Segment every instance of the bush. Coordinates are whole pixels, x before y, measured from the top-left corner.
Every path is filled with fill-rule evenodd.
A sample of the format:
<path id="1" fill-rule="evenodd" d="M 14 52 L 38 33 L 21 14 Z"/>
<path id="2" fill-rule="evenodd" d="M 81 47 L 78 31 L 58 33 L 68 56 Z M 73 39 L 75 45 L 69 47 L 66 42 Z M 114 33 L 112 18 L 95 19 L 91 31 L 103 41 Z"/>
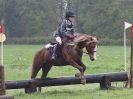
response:
<path id="1" fill-rule="evenodd" d="M 52 37 L 48 36 L 46 37 L 29 37 L 15 38 L 9 38 L 6 40 L 6 44 L 45 44 L 51 41 L 52 41 Z"/>
<path id="2" fill-rule="evenodd" d="M 28 37 L 14 38 L 7 38 L 6 43 L 7 44 L 45 44 L 51 42 L 49 41 L 53 41 L 53 37 L 51 36 L 47 36 L 43 37 Z M 124 42 L 123 38 L 118 39 L 106 38 L 108 37 L 104 38 L 99 38 L 99 45 L 123 45 L 124 43 Z M 127 39 L 127 45 L 130 45 L 130 39 Z"/>
<path id="3" fill-rule="evenodd" d="M 99 39 L 99 44 L 102 45 L 124 45 L 124 41 L 123 38 L 119 39 L 114 39 L 106 38 L 103 38 Z M 129 44 L 130 46 L 130 40 L 128 39 L 126 41 L 128 46 Z"/>

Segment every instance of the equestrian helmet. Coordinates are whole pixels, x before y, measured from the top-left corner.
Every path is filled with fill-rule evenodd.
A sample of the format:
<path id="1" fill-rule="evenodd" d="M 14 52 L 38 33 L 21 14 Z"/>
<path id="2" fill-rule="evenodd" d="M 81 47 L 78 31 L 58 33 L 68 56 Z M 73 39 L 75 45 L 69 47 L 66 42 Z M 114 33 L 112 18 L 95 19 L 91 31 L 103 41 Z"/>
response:
<path id="1" fill-rule="evenodd" d="M 70 11 L 67 11 L 65 15 L 65 18 L 74 17 L 76 16 L 74 12 Z"/>

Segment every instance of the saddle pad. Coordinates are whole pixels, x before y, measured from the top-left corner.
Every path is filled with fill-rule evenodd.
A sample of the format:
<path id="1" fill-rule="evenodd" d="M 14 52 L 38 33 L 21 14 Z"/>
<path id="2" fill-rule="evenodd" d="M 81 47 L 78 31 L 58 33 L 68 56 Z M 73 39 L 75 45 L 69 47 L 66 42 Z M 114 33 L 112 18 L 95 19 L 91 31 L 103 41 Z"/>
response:
<path id="1" fill-rule="evenodd" d="M 45 48 L 48 48 L 53 47 L 55 46 L 50 44 L 50 43 L 46 45 L 45 44 Z"/>

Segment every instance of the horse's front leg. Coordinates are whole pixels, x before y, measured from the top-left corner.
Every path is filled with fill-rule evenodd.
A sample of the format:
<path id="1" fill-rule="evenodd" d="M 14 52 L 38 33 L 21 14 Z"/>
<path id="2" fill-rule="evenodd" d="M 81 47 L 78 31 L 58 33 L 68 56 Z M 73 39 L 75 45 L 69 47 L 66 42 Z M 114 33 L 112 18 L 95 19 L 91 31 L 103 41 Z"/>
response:
<path id="1" fill-rule="evenodd" d="M 84 75 L 85 69 L 86 71 L 86 66 L 83 64 L 81 60 L 80 61 L 79 59 L 78 64 L 83 67 L 83 74 L 79 73 L 75 74 L 75 77 L 77 77 L 81 78 L 81 83 L 84 84 L 86 83 L 86 79 Z M 83 76 L 82 77 L 82 75 L 83 75 Z"/>
<path id="2" fill-rule="evenodd" d="M 81 83 L 84 84 L 86 84 L 86 79 L 84 75 L 85 67 L 83 64 L 82 66 L 75 61 L 73 60 L 72 59 L 70 63 L 73 67 L 77 68 L 80 72 L 80 74 L 76 74 L 75 76 L 79 77 L 81 79 Z"/>

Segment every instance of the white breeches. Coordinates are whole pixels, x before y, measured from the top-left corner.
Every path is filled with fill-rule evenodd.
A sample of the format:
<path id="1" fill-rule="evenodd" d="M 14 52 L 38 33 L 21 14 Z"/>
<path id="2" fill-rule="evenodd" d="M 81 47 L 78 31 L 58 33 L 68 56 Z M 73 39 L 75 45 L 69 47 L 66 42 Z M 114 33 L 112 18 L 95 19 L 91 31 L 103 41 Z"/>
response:
<path id="1" fill-rule="evenodd" d="M 55 38 L 57 42 L 61 45 L 62 43 L 61 36 L 60 38 L 59 36 Z"/>

